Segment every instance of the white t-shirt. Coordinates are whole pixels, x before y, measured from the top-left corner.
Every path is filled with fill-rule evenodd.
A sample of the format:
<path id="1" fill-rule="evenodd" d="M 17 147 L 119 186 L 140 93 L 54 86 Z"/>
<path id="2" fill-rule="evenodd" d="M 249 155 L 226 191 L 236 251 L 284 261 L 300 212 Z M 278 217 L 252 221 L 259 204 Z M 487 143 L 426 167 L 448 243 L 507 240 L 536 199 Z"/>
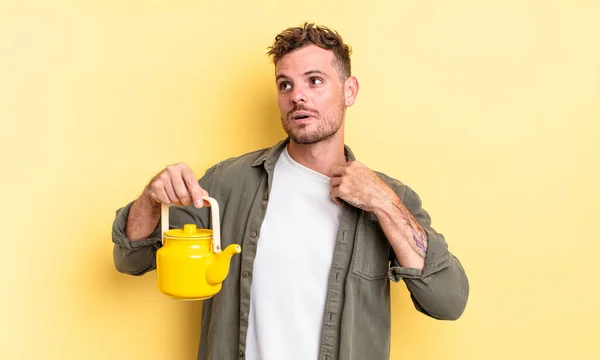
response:
<path id="1" fill-rule="evenodd" d="M 317 359 L 319 347 L 328 280 L 339 222 L 341 208 L 332 201 L 329 195 L 329 178 L 297 163 L 290 157 L 286 147 L 275 165 L 269 203 L 261 229 L 253 270 L 251 290 L 251 299 L 246 346 L 246 359 L 251 360 L 306 360 Z"/>

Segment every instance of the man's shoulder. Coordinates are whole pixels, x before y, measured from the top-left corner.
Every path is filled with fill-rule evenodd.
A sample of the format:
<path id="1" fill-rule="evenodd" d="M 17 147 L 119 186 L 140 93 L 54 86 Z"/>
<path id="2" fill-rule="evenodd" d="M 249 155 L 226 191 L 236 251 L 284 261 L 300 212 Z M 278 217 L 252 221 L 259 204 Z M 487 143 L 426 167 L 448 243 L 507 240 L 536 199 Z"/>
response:
<path id="1" fill-rule="evenodd" d="M 265 169 L 263 163 L 268 162 L 273 162 L 279 155 L 287 143 L 286 140 L 283 140 L 272 146 L 249 152 L 239 156 L 229 158 L 222 161 L 213 166 L 209 171 L 219 174 L 220 177 L 234 178 L 234 179 L 246 176 L 250 174 L 261 174 L 264 169 Z"/>
<path id="2" fill-rule="evenodd" d="M 261 149 L 246 153 L 242 155 L 231 157 L 221 161 L 212 167 L 220 172 L 235 173 L 241 171 L 246 171 L 252 167 L 256 162 L 268 152 L 270 148 Z"/>
<path id="3" fill-rule="evenodd" d="M 220 168 L 231 166 L 242 165 L 242 166 L 246 165 L 250 166 L 262 156 L 265 155 L 270 148 L 267 147 L 250 152 L 237 156 L 228 158 L 222 161 L 217 164 Z"/>
<path id="4" fill-rule="evenodd" d="M 263 173 L 264 167 L 255 165 L 260 164 L 259 158 L 264 157 L 270 148 L 259 149 L 239 156 L 228 158 L 219 162 L 208 169 L 200 181 L 201 186 L 206 187 L 209 192 L 213 192 L 217 189 L 230 189 L 253 184 L 259 181 Z"/>
<path id="5" fill-rule="evenodd" d="M 229 169 L 233 170 L 242 169 L 246 169 L 249 167 L 257 167 L 267 161 L 272 161 L 277 158 L 289 140 L 285 139 L 269 147 L 267 147 L 237 156 L 226 159 L 220 162 L 215 166 L 221 169 Z"/>

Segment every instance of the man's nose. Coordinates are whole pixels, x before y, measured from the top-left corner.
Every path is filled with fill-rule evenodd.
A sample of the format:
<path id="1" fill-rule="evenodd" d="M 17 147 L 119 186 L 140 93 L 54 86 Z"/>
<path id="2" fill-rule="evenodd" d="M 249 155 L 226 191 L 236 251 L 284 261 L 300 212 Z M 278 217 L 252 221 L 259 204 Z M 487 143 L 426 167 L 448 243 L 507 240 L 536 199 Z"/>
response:
<path id="1" fill-rule="evenodd" d="M 292 91 L 291 97 L 291 101 L 295 104 L 301 103 L 301 102 L 305 103 L 307 99 L 306 100 L 306 96 L 303 90 L 299 87 L 294 87 Z"/>

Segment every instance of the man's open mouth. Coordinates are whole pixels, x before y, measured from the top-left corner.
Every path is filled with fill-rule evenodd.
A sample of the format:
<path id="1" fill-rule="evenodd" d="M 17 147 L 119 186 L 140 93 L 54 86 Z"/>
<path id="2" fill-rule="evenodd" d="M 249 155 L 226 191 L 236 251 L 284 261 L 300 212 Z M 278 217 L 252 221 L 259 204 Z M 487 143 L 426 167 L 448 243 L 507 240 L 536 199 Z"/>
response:
<path id="1" fill-rule="evenodd" d="M 295 112 L 291 114 L 291 119 L 296 120 L 303 120 L 313 116 L 312 115 L 312 114 L 306 111 L 295 111 Z"/>

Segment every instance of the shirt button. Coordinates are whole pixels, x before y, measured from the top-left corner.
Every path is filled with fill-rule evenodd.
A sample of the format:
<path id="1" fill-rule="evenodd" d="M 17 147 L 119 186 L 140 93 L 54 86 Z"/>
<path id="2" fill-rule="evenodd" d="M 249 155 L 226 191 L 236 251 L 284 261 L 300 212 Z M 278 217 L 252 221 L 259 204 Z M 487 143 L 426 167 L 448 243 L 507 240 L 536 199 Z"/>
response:
<path id="1" fill-rule="evenodd" d="M 246 278 L 249 276 L 249 272 L 245 271 L 242 273 L 242 275 L 245 279 Z"/>
<path id="2" fill-rule="evenodd" d="M 268 200 L 268 195 L 269 197 L 268 193 L 265 193 L 263 199 L 263 200 L 267 201 L 265 200 Z"/>
<path id="3" fill-rule="evenodd" d="M 257 234 L 256 231 L 252 231 L 250 235 L 252 238 L 256 238 Z"/>
<path id="4" fill-rule="evenodd" d="M 239 356 L 242 357 L 244 356 L 244 352 L 241 350 L 239 350 Z"/>

